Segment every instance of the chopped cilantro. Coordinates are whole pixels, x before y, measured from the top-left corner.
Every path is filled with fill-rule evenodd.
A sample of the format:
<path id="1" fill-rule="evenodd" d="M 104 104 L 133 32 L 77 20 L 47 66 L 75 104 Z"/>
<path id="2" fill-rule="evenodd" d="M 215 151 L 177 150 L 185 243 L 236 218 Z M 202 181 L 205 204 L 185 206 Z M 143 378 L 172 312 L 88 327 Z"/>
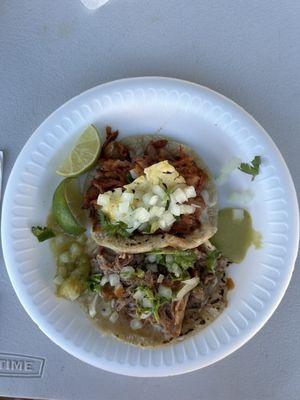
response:
<path id="1" fill-rule="evenodd" d="M 101 291 L 101 287 L 100 283 L 102 278 L 102 274 L 98 273 L 97 273 L 90 275 L 90 277 L 88 279 L 88 286 L 89 290 L 93 292 L 98 293 Z"/>
<path id="2" fill-rule="evenodd" d="M 55 237 L 55 236 L 54 232 L 50 229 L 46 227 L 36 226 L 37 227 L 32 227 L 31 230 L 34 236 L 36 236 L 39 242 L 42 242 L 51 238 Z"/>
<path id="3" fill-rule="evenodd" d="M 182 251 L 178 250 L 166 250 L 162 249 L 158 250 L 149 253 L 155 255 L 156 259 L 155 261 L 156 263 L 165 267 L 171 275 L 171 278 L 178 278 L 183 279 L 188 277 L 187 270 L 193 267 L 197 258 L 195 252 L 191 250 Z"/>
<path id="4" fill-rule="evenodd" d="M 217 264 L 217 260 L 220 254 L 220 252 L 216 249 L 212 251 L 210 251 L 207 255 L 206 264 L 208 271 L 214 274 L 215 274 L 215 269 Z"/>
<path id="5" fill-rule="evenodd" d="M 138 268 L 135 273 L 138 278 L 144 278 L 145 273 L 142 269 Z"/>
<path id="6" fill-rule="evenodd" d="M 132 183 L 134 180 L 130 172 L 129 171 L 126 177 L 126 179 L 128 183 Z"/>
<path id="7" fill-rule="evenodd" d="M 136 292 L 138 291 L 143 293 L 143 298 L 144 298 L 150 301 L 151 307 L 143 307 L 142 305 L 142 301 L 137 301 L 136 308 L 136 314 L 138 318 L 141 318 L 143 314 L 144 315 L 148 316 L 153 315 L 156 321 L 159 322 L 159 316 L 158 311 L 160 307 L 161 306 L 166 303 L 171 301 L 171 299 L 168 299 L 157 294 L 154 294 L 152 290 L 150 288 L 143 286 L 139 286 L 136 288 Z"/>
<path id="8" fill-rule="evenodd" d="M 120 222 L 114 223 L 110 222 L 106 215 L 100 210 L 98 210 L 98 217 L 101 227 L 105 233 L 109 236 L 120 236 L 124 238 L 128 237 L 131 235 L 130 234 L 127 230 L 127 226 L 124 222 L 118 221 Z"/>
<path id="9" fill-rule="evenodd" d="M 238 169 L 247 174 L 252 175 L 252 181 L 253 181 L 260 171 L 261 160 L 261 156 L 255 156 L 253 160 L 252 159 L 251 164 L 245 163 L 241 163 Z"/>

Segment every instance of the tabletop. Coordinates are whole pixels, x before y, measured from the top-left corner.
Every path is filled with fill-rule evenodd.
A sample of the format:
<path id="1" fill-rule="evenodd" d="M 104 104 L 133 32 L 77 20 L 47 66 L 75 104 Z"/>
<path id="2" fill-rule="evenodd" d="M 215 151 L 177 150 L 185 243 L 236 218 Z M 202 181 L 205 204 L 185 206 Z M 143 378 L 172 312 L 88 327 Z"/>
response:
<path id="1" fill-rule="evenodd" d="M 299 144 L 300 110 L 300 3 L 296 0 L 210 0 L 112 0 L 97 11 L 89 11 L 77 0 L 0 0 L 0 149 L 4 151 L 4 187 L 14 162 L 27 139 L 45 118 L 67 100 L 87 89 L 99 84 L 121 78 L 139 76 L 168 76 L 192 81 L 210 87 L 237 102 L 256 118 L 272 137 L 287 162 L 298 191 L 300 184 Z M 118 376 L 89 366 L 67 354 L 48 339 L 31 320 L 20 304 L 12 289 L 1 254 L 0 265 L 0 360 L 19 360 L 20 356 L 35 357 L 40 366 L 35 376 L 5 376 L 0 370 L 0 395 L 21 397 L 61 399 L 136 399 L 171 398 L 175 400 L 224 400 L 299 399 L 300 383 L 300 336 L 298 330 L 300 322 L 300 303 L 299 296 L 300 274 L 298 261 L 289 287 L 278 309 L 257 335 L 239 350 L 210 367 L 178 377 L 147 379 Z"/>

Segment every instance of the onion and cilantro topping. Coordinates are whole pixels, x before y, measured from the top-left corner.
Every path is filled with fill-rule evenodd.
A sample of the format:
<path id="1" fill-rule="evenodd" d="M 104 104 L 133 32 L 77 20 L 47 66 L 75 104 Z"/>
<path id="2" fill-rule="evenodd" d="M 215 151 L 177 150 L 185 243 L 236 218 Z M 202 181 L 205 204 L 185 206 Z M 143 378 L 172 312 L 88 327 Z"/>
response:
<path id="1" fill-rule="evenodd" d="M 146 319 L 152 315 L 158 323 L 159 319 L 159 315 L 158 311 L 161 306 L 166 303 L 172 301 L 173 295 L 172 290 L 165 287 L 161 287 L 164 285 L 160 285 L 159 293 L 154 293 L 150 288 L 143 286 L 139 286 L 137 287 L 133 296 L 136 302 L 136 318 L 141 320 Z"/>
<path id="2" fill-rule="evenodd" d="M 208 251 L 206 263 L 207 269 L 210 272 L 214 274 L 215 274 L 215 270 L 217 263 L 217 261 L 218 257 L 222 254 L 216 249 L 209 252 Z"/>
<path id="3" fill-rule="evenodd" d="M 144 175 L 135 179 L 129 184 L 124 186 L 124 190 L 120 188 L 100 194 L 97 199 L 97 203 L 100 208 L 98 214 L 101 227 L 109 236 L 113 236 L 118 235 L 122 237 L 127 237 L 137 230 L 141 232 L 151 234 L 155 232 L 159 229 L 166 231 L 170 229 L 173 224 L 181 215 L 194 213 L 196 209 L 195 205 L 186 204 L 189 200 L 197 196 L 194 186 L 188 186 L 184 179 L 168 161 L 161 161 L 144 170 Z"/>
<path id="4" fill-rule="evenodd" d="M 183 279 L 188 276 L 187 270 L 193 267 L 195 263 L 197 258 L 195 252 L 191 250 L 182 251 L 176 250 L 165 253 L 163 249 L 162 251 L 152 252 L 147 255 L 147 259 L 150 263 L 154 264 L 158 264 L 164 266 L 172 277 L 178 279 Z"/>

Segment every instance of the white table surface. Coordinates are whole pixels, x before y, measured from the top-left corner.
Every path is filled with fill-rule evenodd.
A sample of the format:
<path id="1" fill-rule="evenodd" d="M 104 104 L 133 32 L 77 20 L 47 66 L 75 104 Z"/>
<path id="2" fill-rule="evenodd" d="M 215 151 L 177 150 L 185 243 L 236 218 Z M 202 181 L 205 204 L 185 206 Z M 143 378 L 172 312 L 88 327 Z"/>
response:
<path id="1" fill-rule="evenodd" d="M 101 83 L 125 77 L 155 75 L 176 77 L 200 83 L 222 93 L 237 102 L 253 115 L 269 133 L 280 149 L 288 164 L 298 190 L 300 182 L 300 21 L 300 2 L 296 0 L 113 0 L 94 13 L 83 7 L 79 0 L 0 0 L 0 149 L 4 150 L 5 162 L 4 185 L 15 160 L 24 143 L 35 129 L 50 113 L 67 100 L 85 90 Z M 248 343 L 232 355 L 208 368 L 182 376 L 159 379 L 140 379 L 114 375 L 88 366 L 64 352 L 49 340 L 30 319 L 22 308 L 10 284 L 1 254 L 0 265 L 0 353 L 22 354 L 46 358 L 42 378 L 0 377 L 0 395 L 58 399 L 151 400 L 155 398 L 165 398 L 175 400 L 240 400 L 282 399 L 299 400 L 300 392 L 300 275 L 298 262 L 290 286 L 280 306 L 264 328 Z"/>

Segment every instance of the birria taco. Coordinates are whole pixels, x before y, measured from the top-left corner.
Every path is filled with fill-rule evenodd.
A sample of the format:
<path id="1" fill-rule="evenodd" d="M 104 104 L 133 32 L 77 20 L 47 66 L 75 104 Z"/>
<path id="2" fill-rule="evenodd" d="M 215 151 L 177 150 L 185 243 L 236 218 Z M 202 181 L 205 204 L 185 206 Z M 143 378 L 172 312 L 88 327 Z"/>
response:
<path id="1" fill-rule="evenodd" d="M 107 135 L 96 167 L 92 175 L 89 186 L 85 194 L 84 207 L 90 210 L 90 214 L 92 221 L 92 237 L 100 245 L 111 249 L 117 252 L 140 253 L 170 247 L 183 250 L 195 248 L 213 236 L 217 229 L 217 205 L 215 188 L 209 172 L 201 158 L 187 146 L 160 136 L 131 136 L 121 141 L 117 141 L 118 132 L 114 132 L 107 127 Z"/>

